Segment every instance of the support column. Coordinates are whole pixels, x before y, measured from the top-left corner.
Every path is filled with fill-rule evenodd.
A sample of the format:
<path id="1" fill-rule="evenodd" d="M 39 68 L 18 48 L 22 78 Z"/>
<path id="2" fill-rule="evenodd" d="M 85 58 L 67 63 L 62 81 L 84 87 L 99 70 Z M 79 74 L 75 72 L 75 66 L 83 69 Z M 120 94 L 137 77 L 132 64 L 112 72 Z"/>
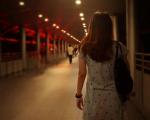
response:
<path id="1" fill-rule="evenodd" d="M 53 46 L 54 56 L 56 55 L 56 46 L 55 48 L 56 44 L 56 40 L 54 38 L 53 42 Z"/>
<path id="2" fill-rule="evenodd" d="M 135 43 L 136 39 L 135 32 L 136 31 L 135 26 L 135 13 L 134 0 L 126 0 L 126 28 L 127 32 L 126 30 L 127 36 L 126 34 L 127 38 L 127 47 L 129 51 L 129 57 L 130 69 L 132 77 L 135 78 Z"/>
<path id="3" fill-rule="evenodd" d="M 67 42 L 65 40 L 65 45 L 64 43 L 65 49 L 65 53 L 67 50 Z"/>
<path id="4" fill-rule="evenodd" d="M 22 37 L 21 35 L 22 39 L 21 37 L 22 41 L 22 55 L 23 65 L 23 69 L 26 69 L 27 68 L 27 64 L 26 51 L 26 37 L 25 28 L 23 26 L 21 29 Z"/>
<path id="5" fill-rule="evenodd" d="M 61 56 L 61 42 L 62 41 L 58 40 L 58 55 Z"/>
<path id="6" fill-rule="evenodd" d="M 60 45 L 60 41 L 61 40 L 57 39 L 57 56 L 59 56 L 60 52 L 60 48 L 59 43 Z"/>
<path id="7" fill-rule="evenodd" d="M 49 33 L 47 33 L 46 40 L 46 61 L 49 62 L 49 57 L 50 53 L 49 48 Z"/>
<path id="8" fill-rule="evenodd" d="M 64 52 L 64 41 L 63 39 L 61 44 L 62 46 L 62 51 L 61 51 L 63 56 Z"/>
<path id="9" fill-rule="evenodd" d="M 135 53 L 136 55 L 135 47 L 136 43 L 135 45 L 136 37 L 136 30 L 135 13 L 135 4 L 134 0 L 126 0 L 126 31 L 127 29 L 126 33 L 127 39 L 128 57 L 129 57 L 128 59 L 129 61 L 131 74 L 133 78 L 134 82 L 134 90 L 136 95 L 135 98 L 136 96 L 136 101 L 134 101 L 138 104 L 137 105 L 141 107 L 143 103 L 143 80 L 139 78 L 136 78 L 136 61 L 135 63 L 136 58 Z"/>
<path id="10" fill-rule="evenodd" d="M 41 45 L 40 40 L 40 32 L 41 31 L 37 30 L 37 37 L 36 35 L 37 39 L 37 48 L 38 60 L 38 67 L 40 67 L 41 62 L 41 58 L 40 47 L 40 43 Z"/>

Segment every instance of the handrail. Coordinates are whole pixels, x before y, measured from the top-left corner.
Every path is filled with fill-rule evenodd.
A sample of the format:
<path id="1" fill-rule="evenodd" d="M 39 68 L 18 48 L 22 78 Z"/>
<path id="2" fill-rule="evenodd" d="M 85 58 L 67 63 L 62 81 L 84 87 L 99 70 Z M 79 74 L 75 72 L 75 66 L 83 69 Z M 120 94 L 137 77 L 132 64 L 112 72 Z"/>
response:
<path id="1" fill-rule="evenodd" d="M 146 63 L 150 63 L 150 61 L 148 60 L 144 60 L 137 58 L 136 57 L 136 61 L 142 62 L 142 61 Z"/>
<path id="2" fill-rule="evenodd" d="M 21 59 L 21 53 L 19 52 L 15 52 L 17 53 L 3 53 L 1 57 L 1 60 L 4 61 L 9 61 Z"/>
<path id="3" fill-rule="evenodd" d="M 136 54 L 136 61 L 136 66 L 142 68 L 143 70 L 147 70 L 150 71 L 150 59 L 146 59 L 145 57 L 150 57 L 150 53 L 146 53 L 138 52 Z M 141 62 L 139 63 L 137 63 L 137 62 Z M 139 57 L 140 55 L 140 59 Z M 138 57 L 137 58 L 137 56 L 138 56 Z"/>
<path id="4" fill-rule="evenodd" d="M 138 55 L 150 56 L 150 53 L 146 53 L 138 52 L 135 54 Z"/>
<path id="5" fill-rule="evenodd" d="M 144 68 L 142 65 L 138 64 L 135 65 L 138 67 L 142 67 L 145 69 L 150 70 L 150 67 L 148 67 L 144 66 Z"/>

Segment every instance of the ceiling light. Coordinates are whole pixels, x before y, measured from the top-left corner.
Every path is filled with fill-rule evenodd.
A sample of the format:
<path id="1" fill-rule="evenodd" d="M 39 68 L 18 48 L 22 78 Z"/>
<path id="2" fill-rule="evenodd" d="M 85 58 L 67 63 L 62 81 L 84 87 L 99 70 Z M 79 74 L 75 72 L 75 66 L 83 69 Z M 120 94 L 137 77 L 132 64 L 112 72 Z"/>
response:
<path id="1" fill-rule="evenodd" d="M 66 33 L 66 31 L 62 29 L 61 31 L 64 33 Z"/>
<path id="2" fill-rule="evenodd" d="M 86 24 L 84 23 L 81 25 L 86 26 Z"/>
<path id="3" fill-rule="evenodd" d="M 57 26 L 55 27 L 58 29 L 61 27 Z"/>
<path id="4" fill-rule="evenodd" d="M 67 33 L 68 36 L 71 36 L 69 35 L 71 34 Z"/>
<path id="5" fill-rule="evenodd" d="M 24 6 L 26 4 L 22 1 L 20 1 L 19 4 L 20 6 Z"/>
<path id="6" fill-rule="evenodd" d="M 86 19 L 82 17 L 81 16 L 81 20 L 84 21 Z"/>
<path id="7" fill-rule="evenodd" d="M 87 29 L 84 29 L 85 32 L 87 32 Z"/>
<path id="8" fill-rule="evenodd" d="M 57 25 L 55 23 L 51 26 L 56 27 Z"/>
<path id="9" fill-rule="evenodd" d="M 86 27 L 85 23 L 83 26 Z"/>
<path id="10" fill-rule="evenodd" d="M 77 39 L 74 39 L 78 42 L 81 42 Z"/>
<path id="11" fill-rule="evenodd" d="M 41 18 L 44 16 L 42 14 L 38 14 L 38 17 Z"/>
<path id="12" fill-rule="evenodd" d="M 44 21 L 47 22 L 50 20 L 47 18 L 45 18 Z"/>
<path id="13" fill-rule="evenodd" d="M 81 18 L 82 17 L 85 15 L 82 13 L 79 14 Z"/>
<path id="14" fill-rule="evenodd" d="M 82 4 L 81 3 L 81 0 L 77 0 L 74 2 L 78 5 Z"/>

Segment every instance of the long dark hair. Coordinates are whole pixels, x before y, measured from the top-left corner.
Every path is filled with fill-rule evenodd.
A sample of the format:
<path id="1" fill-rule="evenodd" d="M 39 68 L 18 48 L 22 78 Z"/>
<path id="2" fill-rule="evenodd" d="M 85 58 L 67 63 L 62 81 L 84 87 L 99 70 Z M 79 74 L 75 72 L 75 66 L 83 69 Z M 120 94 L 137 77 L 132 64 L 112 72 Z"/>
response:
<path id="1" fill-rule="evenodd" d="M 112 39 L 112 22 L 110 16 L 106 13 L 104 13 L 96 12 L 93 16 L 90 23 L 88 33 L 85 37 L 81 43 L 81 50 L 82 50 L 84 55 L 86 56 L 87 54 L 94 60 L 98 62 L 104 62 L 110 60 L 112 57 L 113 52 L 112 47 L 113 42 Z"/>

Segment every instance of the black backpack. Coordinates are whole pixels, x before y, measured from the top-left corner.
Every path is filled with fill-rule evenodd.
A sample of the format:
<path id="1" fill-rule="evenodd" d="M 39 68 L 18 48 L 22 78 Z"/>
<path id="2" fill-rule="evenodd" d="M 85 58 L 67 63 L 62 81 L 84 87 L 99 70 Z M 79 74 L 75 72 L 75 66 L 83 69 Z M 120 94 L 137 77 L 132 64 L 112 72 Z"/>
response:
<path id="1" fill-rule="evenodd" d="M 114 67 L 114 71 L 115 83 L 118 94 L 120 98 L 120 99 L 123 103 L 127 101 L 128 97 L 128 95 L 132 92 L 133 86 L 133 81 L 131 76 L 130 73 L 129 69 L 124 59 L 124 57 L 122 53 L 121 45 L 118 43 L 117 42 L 116 50 L 115 63 Z M 119 54 L 120 51 L 120 56 Z"/>

